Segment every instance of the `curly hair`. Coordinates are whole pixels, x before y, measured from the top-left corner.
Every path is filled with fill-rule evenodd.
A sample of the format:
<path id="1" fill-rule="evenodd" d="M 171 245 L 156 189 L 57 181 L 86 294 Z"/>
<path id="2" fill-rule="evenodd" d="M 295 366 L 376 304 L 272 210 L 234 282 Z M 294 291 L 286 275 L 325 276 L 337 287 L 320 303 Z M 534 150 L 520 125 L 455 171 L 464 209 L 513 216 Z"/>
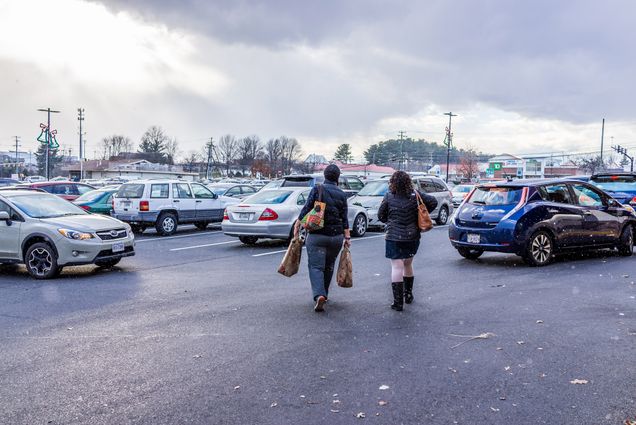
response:
<path id="1" fill-rule="evenodd" d="M 413 186 L 412 181 L 410 177 L 406 172 L 402 171 L 396 171 L 391 177 L 389 181 L 389 190 L 390 192 L 399 196 L 406 197 L 410 196 L 413 191 Z"/>

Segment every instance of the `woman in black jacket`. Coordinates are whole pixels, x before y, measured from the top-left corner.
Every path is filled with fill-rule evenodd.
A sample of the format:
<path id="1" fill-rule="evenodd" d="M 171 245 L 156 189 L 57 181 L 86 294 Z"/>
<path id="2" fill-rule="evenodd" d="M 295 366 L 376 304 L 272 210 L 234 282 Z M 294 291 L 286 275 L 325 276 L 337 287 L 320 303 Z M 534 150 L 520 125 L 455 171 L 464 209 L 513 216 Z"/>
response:
<path id="1" fill-rule="evenodd" d="M 410 304 L 413 300 L 412 290 L 414 281 L 413 264 L 413 259 L 418 250 L 420 241 L 420 230 L 418 224 L 418 205 L 413 184 L 409 175 L 403 171 L 396 171 L 389 180 L 389 188 L 378 210 L 378 219 L 386 224 L 386 258 L 391 259 L 392 275 L 392 289 L 394 300 L 391 308 L 397 311 L 402 311 L 404 302 Z M 437 205 L 437 200 L 433 197 L 424 193 L 419 193 L 428 211 L 433 211 Z"/>
<path id="2" fill-rule="evenodd" d="M 329 288 L 332 279 L 336 259 L 343 245 L 350 246 L 350 235 L 348 219 L 348 207 L 346 194 L 337 186 L 341 170 L 335 165 L 331 164 L 325 168 L 324 173 L 325 180 L 323 184 L 314 187 L 309 194 L 307 201 L 300 213 L 294 227 L 294 233 L 297 237 L 301 223 L 300 220 L 312 209 L 322 193 L 322 202 L 326 203 L 324 218 L 324 227 L 309 234 L 306 241 L 308 260 L 309 273 L 315 305 L 313 311 L 320 312 L 324 311 L 324 305 L 327 301 Z"/>

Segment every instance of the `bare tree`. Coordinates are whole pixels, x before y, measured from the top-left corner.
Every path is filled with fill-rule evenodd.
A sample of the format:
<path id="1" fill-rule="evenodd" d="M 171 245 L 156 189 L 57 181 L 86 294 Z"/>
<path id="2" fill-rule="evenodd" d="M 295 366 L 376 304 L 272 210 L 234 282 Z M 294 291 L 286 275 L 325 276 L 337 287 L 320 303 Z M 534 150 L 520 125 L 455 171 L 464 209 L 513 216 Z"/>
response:
<path id="1" fill-rule="evenodd" d="M 218 144 L 219 154 L 222 160 L 226 165 L 226 173 L 229 173 L 230 167 L 232 163 L 237 157 L 239 144 L 235 136 L 228 134 L 221 137 Z"/>
<path id="2" fill-rule="evenodd" d="M 165 145 L 165 153 L 168 164 L 174 164 L 179 153 L 180 155 L 179 144 L 175 137 L 167 141 Z"/>
<path id="3" fill-rule="evenodd" d="M 201 167 L 202 158 L 200 154 L 194 151 L 190 151 L 184 160 L 184 166 L 185 170 L 189 172 L 193 172 L 196 168 L 199 172 Z"/>
<path id="4" fill-rule="evenodd" d="M 278 172 L 279 168 L 279 164 L 281 160 L 283 152 L 280 139 L 269 139 L 265 146 L 265 150 L 267 158 L 269 162 L 269 167 L 272 173 L 276 176 Z"/>
<path id="5" fill-rule="evenodd" d="M 115 134 L 102 139 L 100 147 L 102 159 L 106 160 L 113 156 L 117 156 L 123 153 L 133 151 L 133 144 L 129 138 L 125 136 Z"/>
<path id="6" fill-rule="evenodd" d="M 279 137 L 282 153 L 282 172 L 289 174 L 295 162 L 299 159 L 301 152 L 301 148 L 299 143 L 296 138 L 291 138 L 284 136 Z"/>
<path id="7" fill-rule="evenodd" d="M 464 178 L 470 181 L 479 176 L 479 170 L 477 154 L 472 148 L 464 151 L 460 160 L 460 164 L 458 170 L 462 174 Z"/>
<path id="8" fill-rule="evenodd" d="M 242 168 L 242 172 L 245 173 L 245 169 L 249 168 L 251 174 L 254 162 L 258 157 L 263 155 L 263 147 L 258 136 L 252 135 L 239 140 L 238 147 L 240 163 Z"/>

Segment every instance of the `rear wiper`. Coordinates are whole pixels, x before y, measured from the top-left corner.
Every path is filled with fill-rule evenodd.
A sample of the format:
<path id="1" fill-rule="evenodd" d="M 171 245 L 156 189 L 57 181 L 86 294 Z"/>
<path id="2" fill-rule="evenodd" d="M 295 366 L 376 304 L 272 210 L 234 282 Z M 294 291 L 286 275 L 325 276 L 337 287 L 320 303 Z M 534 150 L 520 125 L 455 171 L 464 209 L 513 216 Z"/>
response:
<path id="1" fill-rule="evenodd" d="M 473 201 L 469 203 L 481 205 L 486 205 L 486 202 L 482 201 Z"/>

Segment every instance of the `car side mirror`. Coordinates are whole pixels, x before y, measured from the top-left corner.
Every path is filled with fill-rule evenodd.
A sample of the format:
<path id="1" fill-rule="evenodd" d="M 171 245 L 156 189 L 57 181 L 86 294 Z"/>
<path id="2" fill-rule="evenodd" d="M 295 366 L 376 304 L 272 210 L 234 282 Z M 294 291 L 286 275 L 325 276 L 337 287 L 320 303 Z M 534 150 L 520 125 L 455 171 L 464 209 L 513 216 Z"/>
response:
<path id="1" fill-rule="evenodd" d="M 613 199 L 609 199 L 608 204 L 609 208 L 610 207 L 616 208 L 621 206 L 621 205 L 617 200 Z"/>
<path id="2" fill-rule="evenodd" d="M 0 221 L 5 221 L 7 225 L 7 226 L 11 226 L 12 223 L 11 218 L 8 212 L 4 211 L 0 211 Z"/>
<path id="3" fill-rule="evenodd" d="M 215 193 L 212 194 L 212 199 L 218 199 L 219 196 Z"/>

